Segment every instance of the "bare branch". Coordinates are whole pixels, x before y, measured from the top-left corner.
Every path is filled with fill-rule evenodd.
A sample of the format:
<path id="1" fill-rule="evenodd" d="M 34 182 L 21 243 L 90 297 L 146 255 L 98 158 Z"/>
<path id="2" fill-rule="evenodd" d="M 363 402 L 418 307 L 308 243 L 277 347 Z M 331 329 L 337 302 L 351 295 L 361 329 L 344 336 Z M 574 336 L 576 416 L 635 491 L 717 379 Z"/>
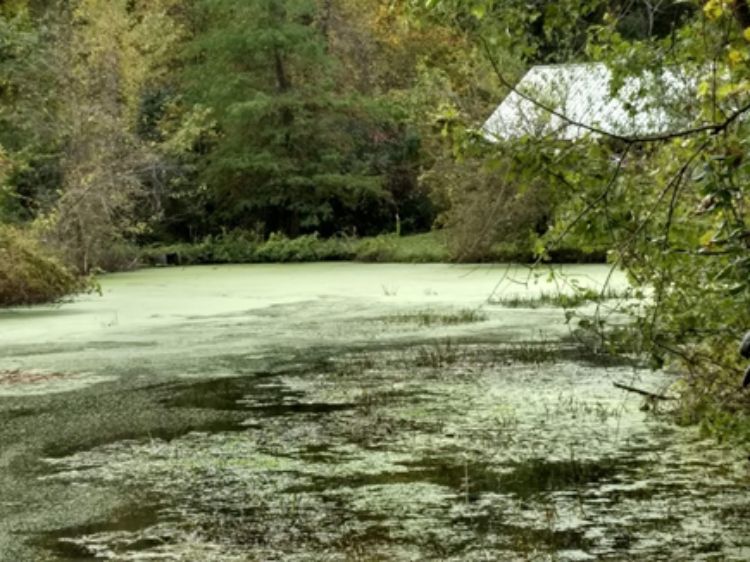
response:
<path id="1" fill-rule="evenodd" d="M 636 393 L 651 399 L 654 400 L 660 400 L 665 401 L 676 400 L 676 398 L 643 390 L 616 382 L 614 382 L 613 385 L 618 388 L 626 391 Z"/>

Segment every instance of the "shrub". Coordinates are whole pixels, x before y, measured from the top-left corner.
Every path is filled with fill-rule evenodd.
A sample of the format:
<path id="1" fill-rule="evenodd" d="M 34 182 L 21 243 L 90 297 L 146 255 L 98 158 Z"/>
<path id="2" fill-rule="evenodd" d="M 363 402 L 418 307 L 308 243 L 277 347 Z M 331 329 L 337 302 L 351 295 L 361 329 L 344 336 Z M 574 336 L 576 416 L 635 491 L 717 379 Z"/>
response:
<path id="1" fill-rule="evenodd" d="M 371 262 L 385 262 L 392 261 L 392 257 L 396 250 L 396 237 L 392 235 L 385 235 L 363 240 L 358 244 L 356 258 L 358 261 Z"/>
<path id="2" fill-rule="evenodd" d="M 352 260 L 355 256 L 355 240 L 343 237 L 320 239 L 317 234 L 305 235 L 291 239 L 280 233 L 274 233 L 265 241 L 259 239 L 253 232 L 234 231 L 214 238 L 210 236 L 197 243 L 184 243 L 165 246 L 156 246 L 142 249 L 140 255 L 142 262 L 148 265 L 182 265 L 240 263 L 271 263 Z"/>
<path id="3" fill-rule="evenodd" d="M 20 229 L 5 225 L 0 225 L 0 306 L 16 306 L 58 301 L 66 296 L 91 289 L 93 285 L 90 279 L 77 276 L 58 259 L 43 249 L 39 242 Z"/>
<path id="4" fill-rule="evenodd" d="M 493 261 L 493 246 L 500 243 L 509 249 L 514 261 L 527 261 L 534 253 L 534 242 L 539 235 L 545 233 L 554 211 L 554 204 L 551 189 L 537 177 L 525 177 L 516 170 L 512 161 L 499 161 L 490 166 L 480 159 L 466 159 L 459 162 L 447 158 L 437 162 L 435 166 L 425 177 L 436 197 L 445 209 L 439 221 L 450 234 L 448 242 L 452 261 L 465 262 Z"/>
<path id="5" fill-rule="evenodd" d="M 357 261 L 374 262 L 413 263 L 437 263 L 450 261 L 450 257 L 443 233 L 435 231 L 427 233 L 404 236 L 399 236 L 394 234 L 382 235 L 372 238 L 367 238 L 359 240 L 356 247 L 356 256 Z"/>

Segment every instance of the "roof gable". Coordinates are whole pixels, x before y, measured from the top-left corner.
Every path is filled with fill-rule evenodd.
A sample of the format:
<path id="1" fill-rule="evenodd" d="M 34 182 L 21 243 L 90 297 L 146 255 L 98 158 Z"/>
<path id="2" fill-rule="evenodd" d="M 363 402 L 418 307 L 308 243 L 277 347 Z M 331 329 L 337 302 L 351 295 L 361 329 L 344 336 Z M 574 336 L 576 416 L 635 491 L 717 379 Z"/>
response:
<path id="1" fill-rule="evenodd" d="M 584 127 L 577 126 L 524 98 L 519 92 L 565 116 L 571 121 L 623 136 L 658 134 L 671 129 L 685 112 L 686 94 L 691 90 L 690 79 L 673 70 L 665 70 L 659 78 L 648 74 L 626 79 L 614 96 L 611 91 L 612 73 L 604 63 L 533 66 L 518 84 L 515 90 L 508 95 L 482 127 L 482 134 L 490 141 L 506 140 L 526 136 L 543 137 L 547 136 L 570 140 L 592 134 Z"/>

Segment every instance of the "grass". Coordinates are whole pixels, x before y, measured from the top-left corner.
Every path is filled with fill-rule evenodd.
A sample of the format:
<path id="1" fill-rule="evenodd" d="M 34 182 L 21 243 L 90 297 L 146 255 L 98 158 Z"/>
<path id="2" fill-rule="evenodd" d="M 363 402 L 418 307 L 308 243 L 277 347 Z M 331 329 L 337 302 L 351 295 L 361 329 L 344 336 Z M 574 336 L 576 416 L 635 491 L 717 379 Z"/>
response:
<path id="1" fill-rule="evenodd" d="M 455 364 L 462 358 L 464 351 L 461 347 L 450 339 L 446 339 L 444 342 L 436 341 L 431 345 L 426 345 L 418 348 L 416 356 L 414 360 L 414 365 L 418 367 L 425 367 L 435 369 L 440 369 Z"/>
<path id="2" fill-rule="evenodd" d="M 578 290 L 572 293 L 565 293 L 561 292 L 547 293 L 543 292 L 536 296 L 531 297 L 527 296 L 493 297 L 489 301 L 490 304 L 502 306 L 508 308 L 533 308 L 550 307 L 573 308 L 579 307 L 589 303 L 603 302 L 603 301 L 626 298 L 628 297 L 628 291 L 618 291 L 610 288 L 602 292 L 591 289 L 586 289 Z"/>
<path id="3" fill-rule="evenodd" d="M 394 324 L 412 324 L 423 327 L 456 325 L 481 322 L 488 318 L 485 314 L 475 309 L 462 309 L 452 313 L 438 313 L 430 311 L 422 311 L 393 315 L 382 318 L 385 323 Z"/>
<path id="4" fill-rule="evenodd" d="M 364 238 L 356 241 L 354 257 L 357 261 L 376 262 L 421 263 L 435 263 L 451 261 L 449 253 L 445 233 L 437 231 L 427 233 L 404 236 L 390 235 L 383 235 L 372 238 Z"/>

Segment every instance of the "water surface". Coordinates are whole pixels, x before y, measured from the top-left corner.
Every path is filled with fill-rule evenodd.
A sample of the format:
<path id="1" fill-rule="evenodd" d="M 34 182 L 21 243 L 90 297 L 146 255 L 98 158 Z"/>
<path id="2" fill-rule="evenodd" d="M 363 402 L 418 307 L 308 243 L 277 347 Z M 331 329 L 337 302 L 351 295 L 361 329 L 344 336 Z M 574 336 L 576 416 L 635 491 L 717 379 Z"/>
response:
<path id="1" fill-rule="evenodd" d="M 749 559 L 746 519 L 750 511 L 745 455 L 697 440 L 691 430 L 679 429 L 640 397 L 614 389 L 614 381 L 667 392 L 674 379 L 580 347 L 558 307 L 510 307 L 487 303 L 580 287 L 625 289 L 625 278 L 602 266 L 569 266 L 534 272 L 520 266 L 374 265 L 338 264 L 203 267 L 150 270 L 104 277 L 102 296 L 89 295 L 62 306 L 0 311 L 0 560 L 152 559 L 193 560 L 611 560 Z M 606 302 L 600 312 L 622 321 Z"/>

